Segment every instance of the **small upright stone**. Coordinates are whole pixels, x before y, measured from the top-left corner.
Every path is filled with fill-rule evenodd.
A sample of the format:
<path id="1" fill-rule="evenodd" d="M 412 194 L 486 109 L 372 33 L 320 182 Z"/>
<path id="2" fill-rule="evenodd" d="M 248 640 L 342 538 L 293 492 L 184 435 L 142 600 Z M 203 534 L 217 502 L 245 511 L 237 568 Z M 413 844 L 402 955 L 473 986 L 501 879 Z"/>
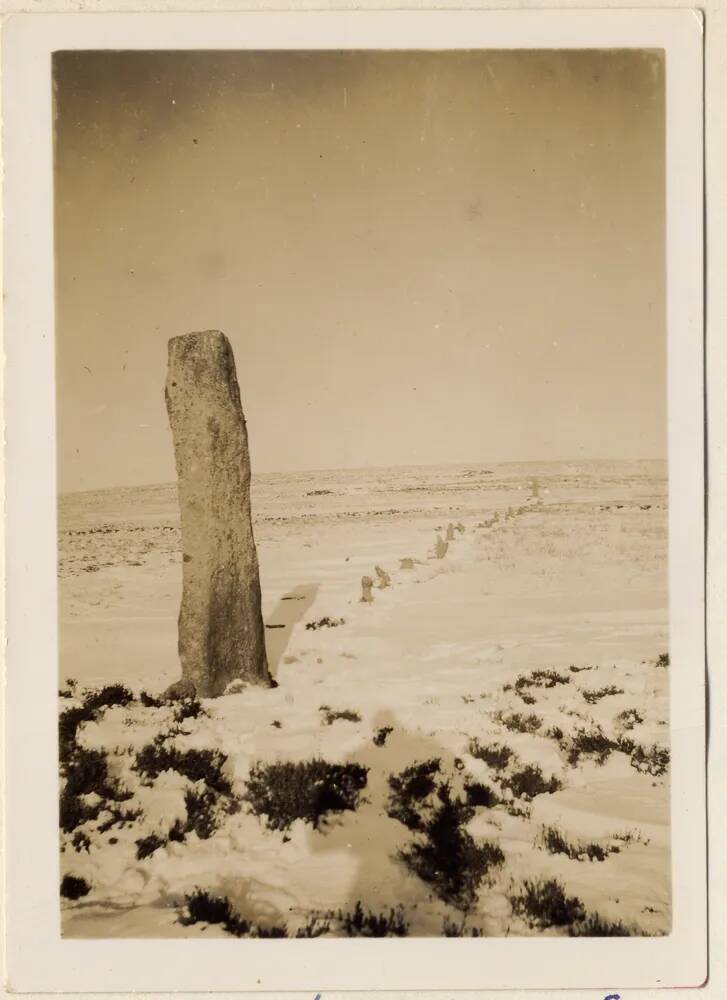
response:
<path id="1" fill-rule="evenodd" d="M 232 348 L 222 332 L 208 331 L 171 338 L 168 347 L 168 371 L 165 395 L 174 445 L 178 482 L 183 558 L 183 591 L 179 617 L 179 649 L 184 687 L 192 687 L 199 697 L 217 697 L 233 680 L 240 679 L 248 683 L 270 685 L 265 646 L 258 562 L 252 528 L 250 504 L 250 463 L 247 436 Z"/>
<path id="2" fill-rule="evenodd" d="M 446 536 L 445 541 L 449 542 L 454 540 L 454 525 L 450 522 L 447 527 L 446 532 Z"/>
<path id="3" fill-rule="evenodd" d="M 361 581 L 362 589 L 362 595 L 360 601 L 362 603 L 373 603 L 374 598 L 372 593 L 373 585 L 373 581 L 371 577 L 367 576 L 363 576 Z"/>
<path id="4" fill-rule="evenodd" d="M 379 589 L 385 589 L 391 585 L 391 577 L 385 570 L 376 564 L 375 569 L 378 581 L 377 585 Z"/>
<path id="5" fill-rule="evenodd" d="M 448 548 L 448 543 L 442 539 L 440 535 L 436 535 L 436 539 L 434 552 L 436 559 L 442 559 L 446 555 Z"/>

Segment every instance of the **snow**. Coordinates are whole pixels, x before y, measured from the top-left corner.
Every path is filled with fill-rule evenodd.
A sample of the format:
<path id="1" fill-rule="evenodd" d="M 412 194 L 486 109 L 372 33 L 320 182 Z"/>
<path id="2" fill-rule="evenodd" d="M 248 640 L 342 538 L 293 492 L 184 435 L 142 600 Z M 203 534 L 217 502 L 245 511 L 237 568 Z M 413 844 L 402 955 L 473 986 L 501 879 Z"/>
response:
<path id="1" fill-rule="evenodd" d="M 358 900 L 376 913 L 402 904 L 411 935 L 441 935 L 444 917 L 460 924 L 463 917 L 402 864 L 398 853 L 412 841 L 413 833 L 386 812 L 389 776 L 416 762 L 436 758 L 455 795 L 472 779 L 498 789 L 499 774 L 470 753 L 471 741 L 507 743 L 521 759 L 563 782 L 562 790 L 516 803 L 526 815 L 511 815 L 506 806 L 479 807 L 466 829 L 477 841 L 492 840 L 505 852 L 505 864 L 484 881 L 466 924 L 492 935 L 540 933 L 512 914 L 508 898 L 525 878 L 557 878 L 592 911 L 652 934 L 669 932 L 669 777 L 638 773 L 624 753 L 614 752 L 601 767 L 585 756 L 573 767 L 548 730 L 557 725 L 566 734 L 598 723 L 609 736 L 668 747 L 668 671 L 654 662 L 668 647 L 666 575 L 666 486 L 662 466 L 613 464 L 594 467 L 515 467 L 486 474 L 475 467 L 430 472 L 328 473 L 269 478 L 257 486 L 256 521 L 265 621 L 286 627 L 267 631 L 270 664 L 278 685 L 274 690 L 251 688 L 202 703 L 206 714 L 183 720 L 168 746 L 218 750 L 227 757 L 224 769 L 241 804 L 207 840 L 190 833 L 138 861 L 135 841 L 186 819 L 185 793 L 194 784 L 172 769 L 146 785 L 133 766 L 138 750 L 174 725 L 173 708 L 145 708 L 138 702 L 107 709 L 79 730 L 79 744 L 107 751 L 112 772 L 133 795 L 121 808 L 142 810 L 138 820 L 98 833 L 102 818 L 79 827 L 90 836 L 89 850 L 73 848 L 71 834 L 62 834 L 62 870 L 87 878 L 92 892 L 77 901 L 62 900 L 64 935 L 72 937 L 224 935 L 220 926 L 178 923 L 185 895 L 198 887 L 228 897 L 241 917 L 265 926 L 285 924 L 292 934 L 316 911 L 352 910 Z M 72 676 L 82 688 L 120 681 L 135 691 L 159 692 L 178 677 L 176 626 L 181 573 L 173 495 L 155 491 L 152 503 L 132 494 L 69 496 L 61 506 L 61 685 Z M 255 763 L 314 759 L 367 766 L 369 778 L 357 811 L 331 815 L 318 829 L 297 819 L 287 831 L 273 831 L 245 800 L 247 778 Z M 557 826 L 569 839 L 612 843 L 619 833 L 639 835 L 603 861 L 577 861 L 537 846 L 542 826 Z M 518 677 L 540 667 L 568 675 L 568 684 L 527 689 L 536 703 L 524 704 L 513 685 Z M 391 575 L 391 587 L 374 590 L 374 604 L 360 603 L 360 579 L 378 564 Z M 536 714 L 543 721 L 535 734 L 509 731 L 496 717 Z M 457 521 L 462 523 L 443 560 L 431 558 L 435 536 Z M 626 733 L 615 720 L 618 713 L 635 707 L 644 720 Z M 326 723 L 321 707 L 358 713 L 360 720 Z M 581 693 L 611 685 L 624 690 L 589 704 Z M 345 619 L 338 627 L 305 628 L 325 616 Z M 541 499 L 528 498 L 527 484 L 537 476 Z M 393 728 L 381 747 L 372 738 L 383 727 Z M 310 498 L 311 483 L 333 493 Z M 410 570 L 399 568 L 405 556 L 418 560 Z M 594 669 L 571 673 L 570 664 Z"/>

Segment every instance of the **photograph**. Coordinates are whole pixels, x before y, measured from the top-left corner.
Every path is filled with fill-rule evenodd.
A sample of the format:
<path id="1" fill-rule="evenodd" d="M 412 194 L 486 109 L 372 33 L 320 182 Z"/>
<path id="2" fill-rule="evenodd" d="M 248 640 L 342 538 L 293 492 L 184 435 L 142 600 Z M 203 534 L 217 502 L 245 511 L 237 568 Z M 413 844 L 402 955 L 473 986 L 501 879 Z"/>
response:
<path id="1" fill-rule="evenodd" d="M 663 48 L 507 48 L 454 49 L 66 49 L 52 53 L 57 498 L 59 886 L 56 890 L 63 938 L 657 938 L 672 932 L 670 513 L 667 306 L 666 69 Z"/>

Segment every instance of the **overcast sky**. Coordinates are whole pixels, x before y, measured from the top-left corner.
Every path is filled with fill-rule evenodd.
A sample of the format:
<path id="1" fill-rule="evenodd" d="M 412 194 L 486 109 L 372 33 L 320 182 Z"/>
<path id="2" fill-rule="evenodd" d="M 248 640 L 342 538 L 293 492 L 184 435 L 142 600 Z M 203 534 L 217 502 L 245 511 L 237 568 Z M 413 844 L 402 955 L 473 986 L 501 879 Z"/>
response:
<path id="1" fill-rule="evenodd" d="M 64 491 L 174 479 L 173 453 L 163 396 L 168 338 L 192 330 L 221 328 L 233 344 L 255 471 L 512 460 L 666 457 L 664 134 L 663 62 L 653 52 L 511 52 L 439 53 L 60 53 L 55 62 L 56 148 L 57 340 L 60 487 Z"/>

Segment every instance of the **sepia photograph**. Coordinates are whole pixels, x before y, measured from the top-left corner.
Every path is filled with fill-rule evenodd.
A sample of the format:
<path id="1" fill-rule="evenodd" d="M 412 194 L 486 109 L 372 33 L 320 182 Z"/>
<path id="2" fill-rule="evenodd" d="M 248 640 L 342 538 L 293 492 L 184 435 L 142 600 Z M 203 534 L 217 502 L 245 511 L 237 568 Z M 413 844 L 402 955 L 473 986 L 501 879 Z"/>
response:
<path id="1" fill-rule="evenodd" d="M 670 931 L 668 516 L 666 428 L 664 53 L 646 50 L 419 52 L 59 52 L 54 56 L 59 520 L 61 928 L 69 936 L 654 936 Z"/>
<path id="2" fill-rule="evenodd" d="M 10 251 L 5 311 L 8 319 L 9 783 L 9 948 L 13 987 L 52 992 L 389 989 L 495 989 L 696 985 L 706 976 L 704 752 L 704 507 L 701 278 L 700 23 L 689 11 L 588 13 L 126 15 L 20 18 L 4 40 L 9 92 L 28 96 L 4 105 Z"/>

